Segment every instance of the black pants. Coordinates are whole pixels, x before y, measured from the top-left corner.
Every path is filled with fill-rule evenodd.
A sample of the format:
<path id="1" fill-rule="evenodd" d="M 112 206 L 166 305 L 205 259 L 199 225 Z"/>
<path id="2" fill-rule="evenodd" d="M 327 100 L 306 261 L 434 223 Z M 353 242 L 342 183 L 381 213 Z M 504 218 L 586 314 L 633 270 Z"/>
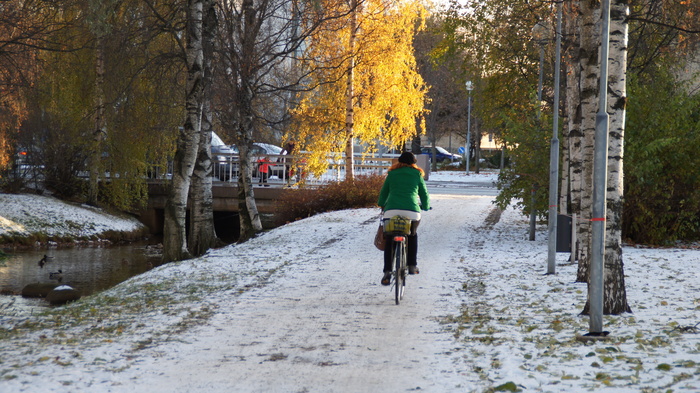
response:
<path id="1" fill-rule="evenodd" d="M 416 231 L 420 221 L 412 221 L 411 226 L 411 234 L 407 236 L 407 266 L 417 266 L 417 260 L 418 240 Z M 384 251 L 384 272 L 390 272 L 393 270 L 392 261 L 392 255 L 394 244 L 392 236 L 388 235 L 385 235 L 386 245 Z"/>

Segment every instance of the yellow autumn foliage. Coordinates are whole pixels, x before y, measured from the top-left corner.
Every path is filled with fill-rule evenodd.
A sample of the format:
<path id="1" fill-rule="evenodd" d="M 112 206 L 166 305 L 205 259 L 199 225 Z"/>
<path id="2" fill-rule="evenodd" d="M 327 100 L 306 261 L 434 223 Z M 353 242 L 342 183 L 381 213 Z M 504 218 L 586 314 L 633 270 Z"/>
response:
<path id="1" fill-rule="evenodd" d="M 298 148 L 311 152 L 307 160 L 308 169 L 316 174 L 326 170 L 328 152 L 340 155 L 349 139 L 372 146 L 378 142 L 388 147 L 400 146 L 420 131 L 427 87 L 418 72 L 414 54 L 413 41 L 415 33 L 422 29 L 426 11 L 419 1 L 394 1 L 368 0 L 360 3 L 357 9 L 357 27 L 354 53 L 350 53 L 351 26 L 350 17 L 328 23 L 310 39 L 305 58 L 310 59 L 303 64 L 306 71 L 312 73 L 311 85 L 316 87 L 300 97 L 298 106 L 292 110 L 294 125 L 286 137 L 296 140 Z M 346 100 L 348 76 L 351 59 L 354 60 L 353 97 L 353 109 L 354 120 L 351 134 L 346 129 Z"/>

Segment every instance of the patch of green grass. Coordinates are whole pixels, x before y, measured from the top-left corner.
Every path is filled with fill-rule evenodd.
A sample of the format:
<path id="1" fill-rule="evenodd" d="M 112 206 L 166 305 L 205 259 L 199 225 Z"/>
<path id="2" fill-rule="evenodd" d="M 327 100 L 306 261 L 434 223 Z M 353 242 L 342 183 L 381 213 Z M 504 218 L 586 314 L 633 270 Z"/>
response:
<path id="1" fill-rule="evenodd" d="M 510 381 L 495 387 L 493 389 L 494 392 L 521 392 L 522 390 L 513 382 L 510 382 Z"/>

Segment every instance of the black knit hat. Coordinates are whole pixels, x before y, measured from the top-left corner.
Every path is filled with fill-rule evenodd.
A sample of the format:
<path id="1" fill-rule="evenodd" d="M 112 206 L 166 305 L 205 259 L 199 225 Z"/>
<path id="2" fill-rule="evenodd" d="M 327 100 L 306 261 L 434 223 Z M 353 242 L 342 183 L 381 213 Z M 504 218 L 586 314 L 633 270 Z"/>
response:
<path id="1" fill-rule="evenodd" d="M 416 158 L 414 154 L 410 152 L 403 152 L 398 159 L 399 162 L 407 164 L 414 164 L 417 162 Z"/>

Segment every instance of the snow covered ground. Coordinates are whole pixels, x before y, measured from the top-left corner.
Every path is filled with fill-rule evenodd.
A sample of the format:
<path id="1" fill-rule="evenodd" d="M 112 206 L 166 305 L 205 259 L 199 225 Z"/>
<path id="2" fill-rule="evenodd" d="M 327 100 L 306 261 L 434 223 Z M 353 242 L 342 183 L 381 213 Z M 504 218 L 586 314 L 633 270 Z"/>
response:
<path id="1" fill-rule="evenodd" d="M 137 232 L 145 228 L 136 218 L 126 217 L 118 217 L 108 214 L 100 209 L 84 205 L 77 205 L 68 203 L 49 197 L 27 194 L 0 194 L 0 235 L 14 235 L 25 236 L 31 234 L 43 233 L 48 236 L 58 236 L 75 239 L 84 238 L 97 238 L 106 231 Z"/>
<path id="2" fill-rule="evenodd" d="M 318 215 L 268 232 L 246 243 L 213 250 L 201 258 L 161 266 L 102 293 L 45 314 L 25 317 L 0 309 L 0 392 L 372 392 L 376 391 L 473 392 L 509 391 L 560 392 L 700 392 L 700 268 L 700 250 L 624 247 L 626 282 L 632 314 L 604 317 L 604 328 L 612 333 L 608 341 L 582 343 L 575 336 L 588 332 L 588 317 L 577 316 L 586 301 L 586 284 L 574 283 L 576 266 L 567 262 L 568 254 L 558 254 L 557 275 L 545 275 L 547 254 L 546 227 L 538 226 L 537 241 L 527 241 L 528 219 L 510 208 L 500 214 L 491 203 L 493 197 L 445 190 L 444 183 L 491 183 L 493 174 L 431 173 L 433 210 L 425 213 L 419 229 L 419 275 L 409 277 L 405 300 L 397 307 L 389 288 L 381 286 L 381 253 L 372 247 L 379 209 L 355 209 Z"/>

